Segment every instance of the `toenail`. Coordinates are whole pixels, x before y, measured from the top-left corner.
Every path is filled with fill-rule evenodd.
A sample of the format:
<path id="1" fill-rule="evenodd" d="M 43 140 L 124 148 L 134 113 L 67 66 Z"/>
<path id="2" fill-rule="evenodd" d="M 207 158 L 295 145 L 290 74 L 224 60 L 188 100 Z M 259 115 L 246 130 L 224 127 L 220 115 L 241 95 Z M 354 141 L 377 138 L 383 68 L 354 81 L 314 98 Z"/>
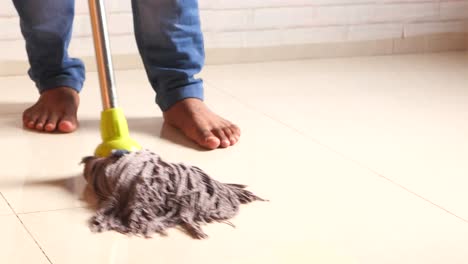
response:
<path id="1" fill-rule="evenodd" d="M 216 137 L 212 136 L 208 137 L 206 137 L 205 140 L 205 142 L 214 141 L 216 141 Z"/>

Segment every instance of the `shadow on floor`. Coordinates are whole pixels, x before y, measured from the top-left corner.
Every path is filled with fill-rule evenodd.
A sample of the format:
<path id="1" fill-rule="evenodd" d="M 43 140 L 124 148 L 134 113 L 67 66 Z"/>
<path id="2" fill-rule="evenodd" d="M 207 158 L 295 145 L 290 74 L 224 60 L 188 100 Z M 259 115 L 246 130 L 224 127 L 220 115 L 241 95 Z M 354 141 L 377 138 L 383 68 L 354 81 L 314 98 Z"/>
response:
<path id="1" fill-rule="evenodd" d="M 47 180 L 33 180 L 29 179 L 25 181 L 21 181 L 7 180 L 4 179 L 0 181 L 0 186 L 3 188 L 20 187 L 24 188 L 33 187 L 43 187 L 45 186 L 55 188 L 62 189 L 68 193 L 72 196 L 82 201 L 86 204 L 86 208 L 94 211 L 97 207 L 98 203 L 97 198 L 91 189 L 87 184 L 82 174 L 78 175 L 73 175 L 73 176 Z"/>
<path id="2" fill-rule="evenodd" d="M 177 129 L 165 123 L 162 117 L 128 117 L 127 119 L 130 130 L 130 132 L 140 133 L 156 137 L 158 136 L 163 139 L 184 147 L 185 147 L 200 151 L 205 151 L 205 149 L 198 146 L 198 145 L 187 138 Z M 0 118 L 4 119 L 3 123 L 10 127 L 21 129 L 23 129 L 22 116 L 23 111 L 32 105 L 32 103 L 22 103 L 0 102 Z M 81 119 L 79 129 L 82 130 L 92 130 L 99 131 L 99 120 L 95 119 L 94 120 L 88 119 Z"/>
<path id="3" fill-rule="evenodd" d="M 22 115 L 23 111 L 32 105 L 32 103 L 21 102 L 21 103 L 4 102 L 0 102 L 0 118 L 5 117 L 19 116 L 20 118 Z"/>
<path id="4" fill-rule="evenodd" d="M 155 137 L 159 137 L 163 139 L 171 142 L 181 146 L 193 149 L 200 151 L 206 151 L 195 143 L 190 140 L 179 130 L 165 123 L 162 117 L 128 117 L 127 120 L 129 126 L 130 132 L 139 133 Z M 84 120 L 80 120 L 80 129 L 89 130 L 99 130 L 99 120 L 94 120 L 86 119 Z M 135 138 L 137 140 L 139 139 Z"/>
<path id="5" fill-rule="evenodd" d="M 6 125 L 9 127 L 17 128 L 19 129 L 23 129 L 22 116 L 23 111 L 25 110 L 32 105 L 32 103 L 20 102 L 16 103 L 8 102 L 0 102 L 0 119 L 2 119 L 2 125 Z"/>

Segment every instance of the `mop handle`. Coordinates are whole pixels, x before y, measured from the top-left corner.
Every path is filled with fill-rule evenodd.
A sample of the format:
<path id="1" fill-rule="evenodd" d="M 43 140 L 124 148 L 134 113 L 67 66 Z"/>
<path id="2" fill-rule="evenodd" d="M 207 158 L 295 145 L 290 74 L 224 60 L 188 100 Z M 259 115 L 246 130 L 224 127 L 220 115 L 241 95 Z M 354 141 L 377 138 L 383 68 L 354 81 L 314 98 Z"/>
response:
<path id="1" fill-rule="evenodd" d="M 108 36 L 105 7 L 103 1 L 104 0 L 89 0 L 89 8 L 91 21 L 97 66 L 100 84 L 102 104 L 104 110 L 117 107 L 117 101 L 114 76 L 112 65 L 111 53 Z"/>

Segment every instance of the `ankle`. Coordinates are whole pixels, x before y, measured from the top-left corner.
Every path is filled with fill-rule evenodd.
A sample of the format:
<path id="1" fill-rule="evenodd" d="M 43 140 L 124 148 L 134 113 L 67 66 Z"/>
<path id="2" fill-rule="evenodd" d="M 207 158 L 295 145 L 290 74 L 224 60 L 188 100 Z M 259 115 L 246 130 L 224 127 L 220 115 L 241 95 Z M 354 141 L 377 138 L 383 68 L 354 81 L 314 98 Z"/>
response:
<path id="1" fill-rule="evenodd" d="M 71 87 L 63 86 L 58 86 L 60 87 L 55 87 L 46 89 L 41 91 L 40 93 L 41 95 L 49 93 L 65 93 L 77 95 L 79 94 L 77 90 Z"/>

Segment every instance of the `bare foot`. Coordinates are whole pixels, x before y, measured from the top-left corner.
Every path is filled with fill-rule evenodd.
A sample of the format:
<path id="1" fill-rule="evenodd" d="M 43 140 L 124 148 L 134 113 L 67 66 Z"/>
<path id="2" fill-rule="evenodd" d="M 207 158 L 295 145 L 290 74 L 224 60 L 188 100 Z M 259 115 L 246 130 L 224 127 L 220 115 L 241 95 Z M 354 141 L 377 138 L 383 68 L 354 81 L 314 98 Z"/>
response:
<path id="1" fill-rule="evenodd" d="M 201 146 L 208 149 L 225 148 L 233 145 L 240 139 L 240 129 L 235 125 L 212 112 L 200 99 L 188 98 L 177 103 L 164 113 L 164 118 L 167 123 L 179 129 L 189 138 L 197 143 Z"/>
<path id="2" fill-rule="evenodd" d="M 79 103 L 79 97 L 76 91 L 67 87 L 61 87 L 48 90 L 42 93 L 38 101 L 31 107 L 25 110 L 23 114 L 23 124 L 28 128 L 40 131 L 69 133 L 75 131 L 78 125 L 77 116 L 77 110 Z"/>

